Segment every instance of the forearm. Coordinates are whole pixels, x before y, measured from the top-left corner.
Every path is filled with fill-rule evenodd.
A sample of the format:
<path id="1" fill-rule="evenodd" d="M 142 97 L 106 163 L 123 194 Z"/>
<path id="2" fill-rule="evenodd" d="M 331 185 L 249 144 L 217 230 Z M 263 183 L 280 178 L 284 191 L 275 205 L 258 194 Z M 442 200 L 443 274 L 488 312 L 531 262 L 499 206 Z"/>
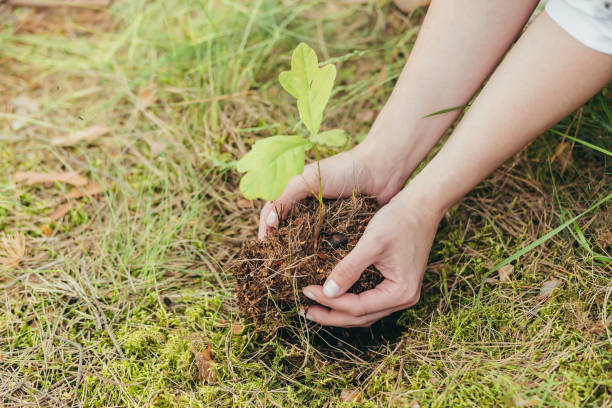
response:
<path id="1" fill-rule="evenodd" d="M 609 82 L 612 77 L 612 56 L 597 52 L 577 42 L 543 12 L 529 28 L 496 71 L 442 149 L 408 187 L 412 192 L 419 191 L 424 199 L 442 213 L 446 210 L 513 154 L 551 126 L 582 104 Z"/>
<path id="2" fill-rule="evenodd" d="M 443 109 L 466 104 L 497 64 L 521 30 L 536 5 L 538 0 L 509 1 L 505 0 L 434 0 L 429 9 L 415 45 L 392 94 L 373 126 L 367 138 L 356 150 L 379 151 L 381 145 L 394 147 L 384 152 L 388 165 L 402 163 L 400 173 L 393 169 L 402 184 L 457 117 L 457 111 L 423 119 L 426 115 Z"/>

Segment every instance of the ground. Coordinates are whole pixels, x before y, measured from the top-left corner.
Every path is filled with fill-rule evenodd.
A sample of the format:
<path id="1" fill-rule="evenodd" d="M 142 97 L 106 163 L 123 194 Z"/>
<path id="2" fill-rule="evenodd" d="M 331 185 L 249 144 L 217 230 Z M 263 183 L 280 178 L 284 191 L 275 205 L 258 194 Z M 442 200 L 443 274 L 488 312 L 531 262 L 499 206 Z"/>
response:
<path id="1" fill-rule="evenodd" d="M 235 307 L 231 266 L 243 240 L 254 238 L 260 202 L 250 202 L 240 197 L 233 164 L 257 138 L 294 130 L 297 114 L 290 97 L 278 86 L 277 73 L 288 68 L 290 50 L 302 40 L 312 45 L 322 59 L 336 63 L 339 74 L 325 124 L 349 130 L 354 145 L 363 137 L 390 92 L 418 32 L 423 9 L 408 18 L 386 1 L 203 0 L 117 1 L 109 10 L 65 9 L 12 9 L 0 4 L 0 384 L 1 406 L 123 406 L 378 406 L 419 407 L 557 406 L 561 407 L 612 406 L 611 257 L 612 247 L 611 168 L 612 133 L 611 88 L 604 90 L 554 128 L 599 148 L 593 148 L 548 131 L 489 177 L 446 215 L 436 236 L 420 302 L 400 317 L 405 332 L 398 341 L 381 345 L 366 356 L 330 357 L 311 347 L 259 335 Z M 488 274 L 491 267 L 536 243 L 500 271 Z M 61 173 L 46 183 L 28 171 Z M 581 216 L 556 234 L 547 234 L 576 216 Z"/>

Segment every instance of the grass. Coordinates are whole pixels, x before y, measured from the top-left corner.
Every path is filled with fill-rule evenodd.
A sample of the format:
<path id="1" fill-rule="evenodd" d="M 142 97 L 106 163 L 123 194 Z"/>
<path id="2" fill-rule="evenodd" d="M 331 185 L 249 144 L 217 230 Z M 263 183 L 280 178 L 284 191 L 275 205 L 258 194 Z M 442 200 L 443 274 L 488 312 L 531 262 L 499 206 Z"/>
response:
<path id="1" fill-rule="evenodd" d="M 259 203 L 241 200 L 232 164 L 257 137 L 284 132 L 298 120 L 287 95 L 280 90 L 275 76 L 288 66 L 289 51 L 302 40 L 339 66 L 336 91 L 329 108 L 328 123 L 361 138 L 389 94 L 414 41 L 422 13 L 406 18 L 386 2 L 254 1 L 155 1 L 117 1 L 109 11 L 9 9 L 0 5 L 0 258 L 5 266 L 0 271 L 0 402 L 5 407 L 48 406 L 367 406 L 430 407 L 465 406 L 612 407 L 611 266 L 610 201 L 588 208 L 610 194 L 612 141 L 611 94 L 609 87 L 505 164 L 449 212 L 441 224 L 430 259 L 421 302 L 400 317 L 406 331 L 398 343 L 381 346 L 367 358 L 330 359 L 313 349 L 276 339 L 264 340 L 235 312 L 230 265 L 243 239 L 254 237 Z M 61 183 L 27 185 L 14 183 L 12 173 L 28 171 L 75 171 L 104 187 L 104 193 L 70 199 L 71 186 Z M 88 143 L 65 147 L 52 146 L 50 139 L 99 124 L 109 126 L 110 132 Z M 200 381 L 193 353 L 210 348 L 215 381 Z M 510 257 L 513 270 L 508 283 L 484 280 L 490 268 Z M 546 299 L 538 296 L 544 282 L 556 278 L 560 284 Z M 66 201 L 73 204 L 63 217 L 49 217 Z M 359 401 L 342 401 L 342 391 L 355 391 Z M 511 256 L 544 236 L 545 241 L 516 257 Z M 545 235 L 560 225 L 568 226 L 553 235 Z"/>

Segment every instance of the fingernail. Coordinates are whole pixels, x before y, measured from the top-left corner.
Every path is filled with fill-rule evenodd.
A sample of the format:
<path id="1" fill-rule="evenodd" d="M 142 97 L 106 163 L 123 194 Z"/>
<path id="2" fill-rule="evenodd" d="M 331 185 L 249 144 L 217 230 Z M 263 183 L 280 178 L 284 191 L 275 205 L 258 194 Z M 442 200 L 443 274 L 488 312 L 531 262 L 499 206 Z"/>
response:
<path id="1" fill-rule="evenodd" d="M 338 295 L 340 289 L 338 285 L 333 279 L 329 279 L 325 284 L 323 287 L 323 291 L 325 295 L 326 296 L 332 298 Z"/>
<path id="2" fill-rule="evenodd" d="M 272 210 L 269 214 L 267 218 L 266 223 L 269 227 L 275 227 L 278 219 L 278 217 L 275 210 Z"/>
<path id="3" fill-rule="evenodd" d="M 304 290 L 303 292 L 306 297 L 314 301 L 316 301 L 316 298 L 314 294 L 308 290 Z"/>
<path id="4" fill-rule="evenodd" d="M 313 319 L 312 315 L 308 312 L 308 314 L 307 312 L 305 318 L 309 320 L 313 320 Z"/>

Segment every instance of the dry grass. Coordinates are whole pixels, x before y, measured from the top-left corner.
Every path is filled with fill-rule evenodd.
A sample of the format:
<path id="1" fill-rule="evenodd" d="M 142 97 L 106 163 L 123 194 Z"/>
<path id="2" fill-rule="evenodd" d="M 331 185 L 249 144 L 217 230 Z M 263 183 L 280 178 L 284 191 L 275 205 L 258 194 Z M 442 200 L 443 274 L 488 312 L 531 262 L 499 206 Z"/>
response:
<path id="1" fill-rule="evenodd" d="M 414 40 L 422 13 L 406 18 L 389 5 L 365 1 L 301 2 L 285 0 L 148 2 L 136 0 L 117 2 L 107 11 L 60 9 L 40 10 L 0 8 L 0 219 L 0 405 L 8 407 L 45 406 L 416 406 L 594 406 L 612 406 L 611 257 L 612 247 L 610 201 L 514 262 L 507 282 L 483 281 L 489 268 L 610 193 L 612 174 L 608 156 L 548 133 L 514 157 L 447 214 L 436 238 L 420 303 L 400 317 L 406 331 L 399 342 L 374 349 L 369 356 L 330 360 L 309 347 L 285 343 L 279 337 L 263 342 L 237 314 L 232 294 L 233 281 L 227 269 L 243 240 L 254 237 L 259 203 L 240 198 L 231 164 L 255 138 L 281 132 L 296 121 L 287 95 L 280 91 L 275 78 L 298 40 L 308 41 L 324 58 L 339 57 L 338 92 L 332 98 L 329 121 L 357 137 L 365 132 L 389 93 Z M 611 91 L 607 89 L 556 128 L 612 151 Z M 63 181 L 16 183 L 13 174 L 26 171 L 76 173 L 88 181 L 81 191 Z M 560 283 L 550 294 L 539 296 L 543 283 L 555 279 Z"/>

